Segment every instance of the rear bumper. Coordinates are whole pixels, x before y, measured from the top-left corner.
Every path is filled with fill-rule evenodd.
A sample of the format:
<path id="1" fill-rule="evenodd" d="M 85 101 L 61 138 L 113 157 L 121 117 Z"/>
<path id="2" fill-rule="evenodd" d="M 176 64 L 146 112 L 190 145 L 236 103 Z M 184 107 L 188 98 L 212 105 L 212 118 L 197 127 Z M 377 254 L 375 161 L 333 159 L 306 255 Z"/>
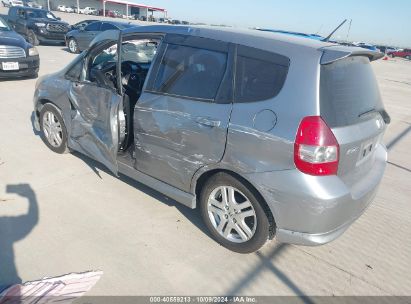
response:
<path id="1" fill-rule="evenodd" d="M 10 78 L 23 77 L 32 76 L 38 73 L 40 64 L 40 61 L 39 56 L 30 56 L 32 57 L 22 58 L 18 58 L 0 59 L 0 78 Z M 2 67 L 2 62 L 18 62 L 19 64 L 19 70 L 4 71 Z"/>
<path id="2" fill-rule="evenodd" d="M 272 211 L 276 223 L 278 240 L 282 242 L 303 245 L 321 245 L 334 240 L 344 233 L 348 228 L 367 208 L 375 197 L 386 166 L 387 154 L 386 148 L 380 145 L 375 152 L 375 163 L 366 176 L 353 185 L 349 187 L 337 176 L 312 176 L 301 173 L 297 169 L 263 173 L 249 174 L 248 178 L 261 193 Z"/>

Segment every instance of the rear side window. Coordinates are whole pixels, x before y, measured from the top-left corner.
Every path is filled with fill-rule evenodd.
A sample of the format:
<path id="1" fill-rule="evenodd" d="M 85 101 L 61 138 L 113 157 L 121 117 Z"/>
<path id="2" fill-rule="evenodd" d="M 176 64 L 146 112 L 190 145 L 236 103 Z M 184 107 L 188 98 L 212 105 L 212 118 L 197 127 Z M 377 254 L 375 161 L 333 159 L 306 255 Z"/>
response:
<path id="1" fill-rule="evenodd" d="M 238 50 L 235 83 L 235 102 L 239 103 L 260 101 L 269 99 L 275 97 L 280 91 L 284 84 L 288 70 L 289 61 L 287 57 L 256 49 L 240 46 Z"/>
<path id="2" fill-rule="evenodd" d="M 192 47 L 179 45 L 169 44 L 161 63 L 154 85 L 154 91 L 168 94 L 201 99 L 214 100 L 216 96 L 226 70 L 227 62 L 227 53 Z"/>
<path id="3" fill-rule="evenodd" d="M 100 30 L 101 22 L 95 22 L 90 24 L 84 29 L 87 31 L 98 31 Z"/>
<path id="4" fill-rule="evenodd" d="M 384 110 L 377 82 L 368 57 L 356 56 L 337 61 L 333 63 L 321 66 L 320 87 L 320 109 L 321 115 L 330 127 L 339 127 L 354 124 L 367 119 L 367 113 Z"/>

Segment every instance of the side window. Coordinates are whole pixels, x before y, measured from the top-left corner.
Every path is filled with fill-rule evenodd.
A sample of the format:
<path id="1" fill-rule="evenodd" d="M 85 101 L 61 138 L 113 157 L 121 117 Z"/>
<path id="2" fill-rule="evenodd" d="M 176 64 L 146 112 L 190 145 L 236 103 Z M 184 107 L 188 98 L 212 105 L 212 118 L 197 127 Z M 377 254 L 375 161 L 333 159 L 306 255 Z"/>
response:
<path id="1" fill-rule="evenodd" d="M 255 49 L 255 54 L 253 54 L 254 51 L 249 48 L 245 53 L 240 52 L 238 53 L 236 70 L 235 93 L 234 99 L 236 103 L 253 102 L 265 100 L 275 97 L 280 91 L 284 84 L 288 70 L 288 66 L 286 57 Z"/>
<path id="2" fill-rule="evenodd" d="M 200 48 L 169 44 L 160 65 L 154 85 L 154 91 L 174 95 L 210 100 L 214 100 L 216 96 L 226 70 L 227 62 L 227 53 L 208 50 Z"/>
<path id="3" fill-rule="evenodd" d="M 98 31 L 100 30 L 101 22 L 95 22 L 93 23 L 92 23 L 85 27 L 85 31 Z"/>
<path id="4" fill-rule="evenodd" d="M 117 30 L 118 28 L 112 24 L 108 23 L 103 23 L 101 27 L 101 31 L 112 30 Z"/>

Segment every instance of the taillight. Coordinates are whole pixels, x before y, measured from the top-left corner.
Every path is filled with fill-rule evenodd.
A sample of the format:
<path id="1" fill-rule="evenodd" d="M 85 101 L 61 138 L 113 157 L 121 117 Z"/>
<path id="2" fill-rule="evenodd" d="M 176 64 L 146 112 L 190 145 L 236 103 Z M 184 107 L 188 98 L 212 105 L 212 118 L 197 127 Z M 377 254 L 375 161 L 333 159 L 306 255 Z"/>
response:
<path id="1" fill-rule="evenodd" d="M 304 173 L 312 175 L 337 175 L 339 158 L 339 145 L 334 135 L 330 129 L 320 116 L 310 116 L 304 118 L 301 122 L 299 126 L 295 141 L 294 150 L 294 161 L 297 168 Z"/>

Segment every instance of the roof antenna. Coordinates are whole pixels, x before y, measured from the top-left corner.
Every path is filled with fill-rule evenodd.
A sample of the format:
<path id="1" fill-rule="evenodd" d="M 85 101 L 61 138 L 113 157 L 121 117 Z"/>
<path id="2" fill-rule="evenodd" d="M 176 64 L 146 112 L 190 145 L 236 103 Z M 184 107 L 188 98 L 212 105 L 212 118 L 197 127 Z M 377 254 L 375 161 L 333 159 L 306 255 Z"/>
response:
<path id="1" fill-rule="evenodd" d="M 342 25 L 346 23 L 347 19 L 345 19 L 341 24 L 330 33 L 327 37 L 322 40 L 324 42 L 328 42 L 329 40 L 332 36 Z"/>

